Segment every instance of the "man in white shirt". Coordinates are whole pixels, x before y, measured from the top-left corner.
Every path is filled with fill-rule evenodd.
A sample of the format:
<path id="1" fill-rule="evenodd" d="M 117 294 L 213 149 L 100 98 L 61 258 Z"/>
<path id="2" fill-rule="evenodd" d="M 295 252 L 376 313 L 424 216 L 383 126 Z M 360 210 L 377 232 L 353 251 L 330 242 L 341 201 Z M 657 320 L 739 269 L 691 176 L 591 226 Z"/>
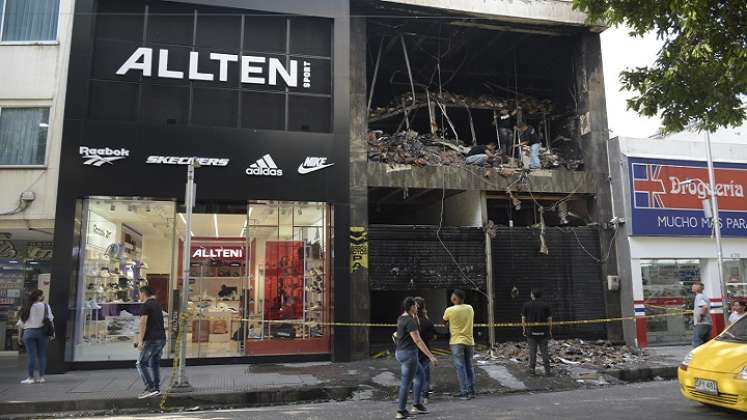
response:
<path id="1" fill-rule="evenodd" d="M 694 326 L 692 343 L 693 347 L 697 347 L 708 341 L 710 337 L 712 324 L 709 307 L 710 305 L 708 298 L 704 294 L 704 285 L 700 282 L 695 282 L 692 287 L 692 292 L 696 295 L 695 297 L 693 309 L 693 322 Z"/>

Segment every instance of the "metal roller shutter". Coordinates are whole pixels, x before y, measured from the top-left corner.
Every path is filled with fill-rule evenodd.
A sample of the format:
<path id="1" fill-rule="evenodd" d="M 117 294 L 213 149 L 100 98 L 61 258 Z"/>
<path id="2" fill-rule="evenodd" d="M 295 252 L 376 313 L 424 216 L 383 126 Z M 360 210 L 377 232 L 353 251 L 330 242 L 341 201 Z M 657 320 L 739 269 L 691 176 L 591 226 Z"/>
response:
<path id="1" fill-rule="evenodd" d="M 544 292 L 544 300 L 552 306 L 554 320 L 579 320 L 605 318 L 605 300 L 601 268 L 598 262 L 600 257 L 599 232 L 596 227 L 574 227 L 570 228 L 546 227 L 545 238 L 550 255 L 539 253 L 540 246 L 539 229 L 527 227 L 498 228 L 496 237 L 492 242 L 495 295 L 495 322 L 519 322 L 522 304 L 529 300 L 530 289 L 540 287 Z M 584 338 L 606 338 L 605 324 L 590 324 L 555 329 L 557 336 L 568 336 Z M 499 328 L 496 333 L 497 337 L 504 339 L 515 339 L 518 333 L 515 329 Z M 520 294 L 512 298 L 511 293 L 515 286 Z"/>
<path id="2" fill-rule="evenodd" d="M 369 281 L 371 290 L 378 291 L 408 290 L 418 288 L 455 288 L 472 289 L 476 287 L 485 290 L 485 259 L 484 236 L 482 228 L 468 227 L 443 227 L 440 233 L 441 238 L 469 280 L 465 280 L 459 269 L 437 239 L 438 226 L 388 225 L 371 225 L 369 229 Z"/>

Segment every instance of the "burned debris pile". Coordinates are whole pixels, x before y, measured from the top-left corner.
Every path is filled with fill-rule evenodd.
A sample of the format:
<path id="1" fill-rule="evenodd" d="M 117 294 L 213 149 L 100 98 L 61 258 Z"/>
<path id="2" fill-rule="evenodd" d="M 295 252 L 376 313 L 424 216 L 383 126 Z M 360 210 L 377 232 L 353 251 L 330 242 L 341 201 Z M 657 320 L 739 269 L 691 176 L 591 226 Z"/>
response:
<path id="1" fill-rule="evenodd" d="M 376 130 L 368 133 L 368 160 L 392 164 L 403 164 L 417 166 L 465 166 L 465 156 L 470 150 L 458 141 L 442 139 L 430 134 L 419 134 L 414 131 L 401 131 L 392 135 L 385 135 L 382 131 Z"/>
<path id="2" fill-rule="evenodd" d="M 369 122 L 374 122 L 397 115 L 402 115 L 407 107 L 407 111 L 423 107 L 437 106 L 469 108 L 473 109 L 506 110 L 510 112 L 520 109 L 525 113 L 535 115 L 549 114 L 553 111 L 552 103 L 548 100 L 540 100 L 536 98 L 524 95 L 510 99 L 501 98 L 490 95 L 482 95 L 478 97 L 472 97 L 444 91 L 440 93 L 429 92 L 417 93 L 413 102 L 412 93 L 408 92 L 396 97 L 385 106 L 373 108 L 369 114 Z"/>
<path id="3" fill-rule="evenodd" d="M 539 166 L 533 165 L 533 169 L 545 169 L 564 168 L 571 170 L 583 170 L 583 164 L 579 145 L 576 139 L 558 135 L 548 142 L 550 127 L 548 119 L 553 109 L 552 102 L 524 95 L 509 99 L 488 95 L 473 97 L 444 91 L 440 93 L 425 91 L 414 95 L 410 91 L 396 97 L 385 106 L 373 107 L 369 112 L 368 160 L 392 165 L 431 166 L 454 166 L 461 167 L 469 164 L 466 158 L 474 146 L 495 143 L 499 146 L 495 156 L 481 166 L 503 169 L 517 169 L 530 167 L 528 147 L 520 147 L 519 125 L 527 121 L 536 131 L 540 143 L 539 156 Z M 478 116 L 483 119 L 482 126 L 492 127 L 487 138 L 485 129 L 478 138 L 475 128 Z M 510 118 L 508 133 L 499 134 L 499 118 Z M 467 116 L 465 128 L 458 125 L 464 122 L 464 118 L 456 119 L 458 113 Z"/>
<path id="4" fill-rule="evenodd" d="M 548 347 L 552 363 L 556 365 L 576 366 L 588 368 L 600 368 L 609 369 L 632 365 L 636 365 L 646 361 L 646 354 L 639 350 L 635 352 L 625 345 L 619 346 L 604 340 L 589 341 L 578 339 L 570 339 L 566 340 L 553 340 Z M 499 359 L 508 360 L 518 363 L 526 364 L 528 352 L 526 342 L 497 343 L 495 353 Z"/>

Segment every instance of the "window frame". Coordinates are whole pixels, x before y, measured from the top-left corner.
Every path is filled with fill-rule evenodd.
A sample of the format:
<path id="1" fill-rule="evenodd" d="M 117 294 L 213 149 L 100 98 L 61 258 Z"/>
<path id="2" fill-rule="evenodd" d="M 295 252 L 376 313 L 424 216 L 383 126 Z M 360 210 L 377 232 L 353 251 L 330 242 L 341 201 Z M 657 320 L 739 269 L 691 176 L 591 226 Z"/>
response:
<path id="1" fill-rule="evenodd" d="M 60 16 L 61 18 L 62 3 L 66 0 L 61 0 L 58 2 L 57 13 L 57 23 L 56 25 L 54 39 L 46 40 L 20 40 L 6 41 L 3 37 L 7 6 L 8 0 L 2 0 L 2 10 L 0 10 L 0 46 L 27 45 L 48 45 L 52 46 L 60 44 Z"/>
<path id="2" fill-rule="evenodd" d="M 5 165 L 0 163 L 0 170 L 7 169 L 47 169 L 49 165 L 50 143 L 51 131 L 53 115 L 53 107 L 50 103 L 40 104 L 26 104 L 18 106 L 14 105 L 4 105 L 0 102 L 0 117 L 4 108 L 11 108 L 15 109 L 24 108 L 47 108 L 48 110 L 47 132 L 45 140 L 44 163 L 38 164 L 7 165 Z"/>

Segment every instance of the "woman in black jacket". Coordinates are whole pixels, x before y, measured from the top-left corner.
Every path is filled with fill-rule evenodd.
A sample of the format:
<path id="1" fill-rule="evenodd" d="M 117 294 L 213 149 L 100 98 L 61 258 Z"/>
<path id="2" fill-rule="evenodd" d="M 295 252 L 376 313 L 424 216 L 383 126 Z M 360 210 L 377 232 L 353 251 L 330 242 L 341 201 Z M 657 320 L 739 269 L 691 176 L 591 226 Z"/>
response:
<path id="1" fill-rule="evenodd" d="M 423 341 L 430 350 L 431 347 L 431 343 L 436 337 L 436 333 L 433 321 L 429 317 L 424 298 L 418 296 L 414 298 L 418 308 L 419 333 Z M 421 351 L 419 353 L 419 360 L 423 369 L 424 375 L 424 381 L 422 389 L 424 402 L 427 403 L 427 398 L 431 391 L 431 365 L 429 357 Z"/>

